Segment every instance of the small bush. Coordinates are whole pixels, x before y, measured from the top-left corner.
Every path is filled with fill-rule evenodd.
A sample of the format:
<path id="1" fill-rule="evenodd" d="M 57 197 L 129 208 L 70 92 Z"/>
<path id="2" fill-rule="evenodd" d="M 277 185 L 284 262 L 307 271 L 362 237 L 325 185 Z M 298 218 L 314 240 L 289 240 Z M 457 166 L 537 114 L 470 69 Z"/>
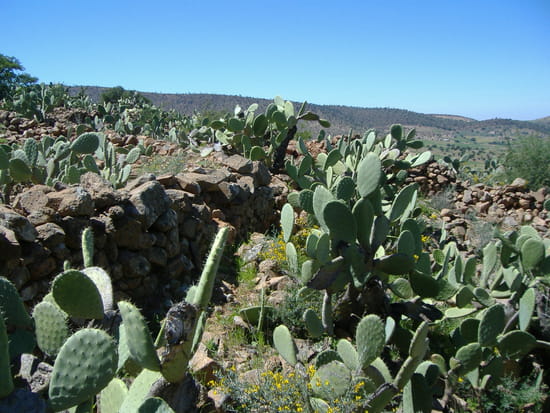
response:
<path id="1" fill-rule="evenodd" d="M 510 145 L 503 161 L 507 176 L 510 181 L 518 177 L 526 179 L 530 189 L 536 190 L 542 187 L 550 188 L 550 138 L 540 138 L 532 136 L 521 138 L 515 143 Z"/>

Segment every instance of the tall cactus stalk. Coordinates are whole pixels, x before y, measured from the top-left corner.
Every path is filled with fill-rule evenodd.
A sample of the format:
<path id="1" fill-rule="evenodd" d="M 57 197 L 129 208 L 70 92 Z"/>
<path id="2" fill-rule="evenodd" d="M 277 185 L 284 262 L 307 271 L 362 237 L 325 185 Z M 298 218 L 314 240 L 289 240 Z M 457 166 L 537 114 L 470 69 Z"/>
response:
<path id="1" fill-rule="evenodd" d="M 202 273 L 194 295 L 193 304 L 197 305 L 201 311 L 206 310 L 211 298 L 216 275 L 223 253 L 226 242 L 228 237 L 229 229 L 228 227 L 222 227 L 218 232 L 216 236 L 206 263 Z"/>

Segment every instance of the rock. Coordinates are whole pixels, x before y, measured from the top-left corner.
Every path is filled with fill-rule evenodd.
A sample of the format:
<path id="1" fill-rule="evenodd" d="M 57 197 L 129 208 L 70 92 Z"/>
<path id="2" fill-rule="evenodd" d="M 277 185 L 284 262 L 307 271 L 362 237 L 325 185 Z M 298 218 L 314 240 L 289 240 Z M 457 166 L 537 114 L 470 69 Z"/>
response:
<path id="1" fill-rule="evenodd" d="M 511 190 L 525 189 L 527 186 L 527 182 L 525 179 L 521 178 L 517 177 L 519 178 L 514 179 L 514 181 L 507 187 Z"/>
<path id="2" fill-rule="evenodd" d="M 531 203 L 530 200 L 521 198 L 523 199 L 519 199 L 519 206 L 522 208 L 527 209 L 531 207 Z"/>
<path id="3" fill-rule="evenodd" d="M 53 370 L 52 366 L 44 362 L 40 362 L 38 358 L 30 354 L 22 354 L 21 358 L 20 377 L 28 383 L 31 391 L 35 393 L 43 393 L 47 391 Z"/>
<path id="4" fill-rule="evenodd" d="M 183 191 L 196 195 L 199 195 L 201 192 L 201 188 L 199 184 L 193 179 L 193 175 L 189 173 L 180 173 L 175 176 L 175 178 L 178 184 Z"/>
<path id="5" fill-rule="evenodd" d="M 7 261 L 15 258 L 16 259 L 21 256 L 21 247 L 19 242 L 14 232 L 10 229 L 0 225 L 0 261 Z"/>
<path id="6" fill-rule="evenodd" d="M 195 183 L 199 185 L 201 189 L 201 191 L 210 192 L 218 191 L 220 183 L 227 180 L 229 173 L 223 170 L 215 170 L 208 173 L 200 173 L 190 172 L 177 174 L 176 178 L 182 189 L 191 192 L 187 187 L 182 186 L 182 182 Z"/>
<path id="7" fill-rule="evenodd" d="M 136 215 L 139 220 L 144 223 L 145 227 L 148 228 L 163 214 L 171 207 L 171 201 L 161 184 L 156 181 L 149 181 L 136 188 L 129 192 L 129 201 L 132 207 L 130 212 Z"/>
<path id="8" fill-rule="evenodd" d="M 200 343 L 195 353 L 191 359 L 189 363 L 190 369 L 194 376 L 200 378 L 201 382 L 206 383 L 212 380 L 216 380 L 216 371 L 220 369 L 221 367 L 216 361 L 209 357 L 207 347 L 202 343 Z"/>
<path id="9" fill-rule="evenodd" d="M 259 161 L 253 161 L 253 169 L 252 173 L 255 181 L 255 187 L 262 186 L 268 186 L 271 182 L 272 177 L 267 167 L 263 162 Z"/>
<path id="10" fill-rule="evenodd" d="M 35 211 L 40 211 L 47 207 L 48 201 L 47 192 L 53 192 L 51 188 L 41 185 L 36 185 L 21 193 L 16 196 L 13 204 L 15 209 L 27 215 Z"/>
<path id="11" fill-rule="evenodd" d="M 96 207 L 102 209 L 114 205 L 120 200 L 120 196 L 113 187 L 112 184 L 96 173 L 88 172 L 81 176 L 80 181 L 81 186 L 89 193 Z"/>
<path id="12" fill-rule="evenodd" d="M 95 206 L 93 201 L 89 193 L 81 187 L 76 186 L 64 189 L 58 192 L 51 192 L 47 194 L 48 200 L 48 206 L 56 210 L 58 214 L 64 217 L 69 216 L 75 217 L 78 216 L 89 216 L 93 215 Z"/>
<path id="13" fill-rule="evenodd" d="M 173 228 L 177 228 L 178 220 L 176 212 L 172 209 L 169 209 L 161 215 L 159 217 L 152 226 L 152 229 L 162 232 L 166 232 Z"/>
<path id="14" fill-rule="evenodd" d="M 545 201 L 546 195 L 546 190 L 543 186 L 543 188 L 541 188 L 537 191 L 532 193 L 533 196 L 536 201 L 537 202 L 542 203 Z"/>
<path id="15" fill-rule="evenodd" d="M 124 189 L 127 191 L 131 191 L 135 189 L 148 182 L 151 182 L 156 180 L 156 176 L 155 175 L 151 173 L 147 173 L 142 175 L 127 183 L 127 184 Z"/>
<path id="16" fill-rule="evenodd" d="M 249 160 L 240 155 L 236 154 L 222 160 L 222 164 L 226 166 L 231 170 L 237 172 L 241 174 L 247 174 L 253 172 L 253 163 Z"/>
<path id="17" fill-rule="evenodd" d="M 132 278 L 141 278 L 146 276 L 151 270 L 151 265 L 147 259 L 141 254 L 132 252 L 127 250 L 120 250 L 119 253 L 119 257 L 118 262 L 122 265 L 125 276 Z"/>
<path id="18" fill-rule="evenodd" d="M 440 216 L 443 217 L 452 217 L 453 215 L 451 210 L 447 208 L 443 208 L 442 210 L 441 208 Z"/>
<path id="19" fill-rule="evenodd" d="M 54 223 L 47 223 L 36 227 L 38 234 L 38 238 L 46 247 L 51 248 L 55 247 L 58 243 L 63 243 L 65 239 L 65 233 L 63 229 L 58 225 Z"/>
<path id="20" fill-rule="evenodd" d="M 0 225 L 13 231 L 18 241 L 22 241 L 33 242 L 37 236 L 37 231 L 27 218 L 17 213 L 8 207 L 0 204 Z"/>

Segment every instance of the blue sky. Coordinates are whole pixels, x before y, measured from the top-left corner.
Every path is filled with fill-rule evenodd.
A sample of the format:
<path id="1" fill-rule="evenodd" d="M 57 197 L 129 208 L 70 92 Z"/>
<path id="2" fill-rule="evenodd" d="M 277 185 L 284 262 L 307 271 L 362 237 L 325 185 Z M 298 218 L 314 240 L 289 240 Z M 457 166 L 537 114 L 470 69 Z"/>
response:
<path id="1" fill-rule="evenodd" d="M 291 100 L 368 107 L 393 107 L 428 113 L 449 113 L 481 119 L 494 118 L 534 119 L 550 115 L 550 0 L 476 0 L 298 1 L 125 1 L 0 0 L 1 19 L 0 32 L 0 53 L 18 58 L 29 73 L 46 82 L 59 82 L 70 85 L 122 86 L 127 89 L 169 93 L 217 93 L 269 98 L 279 95 Z"/>

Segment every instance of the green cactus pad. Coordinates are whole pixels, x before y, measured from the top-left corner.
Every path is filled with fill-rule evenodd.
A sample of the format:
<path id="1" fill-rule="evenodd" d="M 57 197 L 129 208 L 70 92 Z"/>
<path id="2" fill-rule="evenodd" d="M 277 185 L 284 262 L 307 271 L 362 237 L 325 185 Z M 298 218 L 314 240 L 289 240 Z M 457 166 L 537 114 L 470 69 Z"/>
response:
<path id="1" fill-rule="evenodd" d="M 285 361 L 294 366 L 297 362 L 297 351 L 296 346 L 290 332 L 287 327 L 283 325 L 280 325 L 274 329 L 273 334 L 273 338 L 274 346 Z"/>
<path id="2" fill-rule="evenodd" d="M 138 309 L 132 304 L 121 300 L 118 304 L 122 318 L 128 347 L 131 357 L 143 367 L 155 371 L 160 371 L 160 363 L 148 328 L 145 320 Z"/>
<path id="3" fill-rule="evenodd" d="M 26 310 L 22 300 L 18 293 L 16 288 L 9 280 L 4 277 L 0 277 L 0 317 L 5 317 L 6 326 L 10 328 L 15 328 L 28 329 L 32 327 L 32 321 Z"/>
<path id="4" fill-rule="evenodd" d="M 316 357 L 315 356 L 314 363 L 317 371 L 320 367 L 329 363 L 336 360 L 336 361 L 343 362 L 342 358 L 340 357 L 339 353 L 334 350 L 330 349 L 329 349 L 321 351 Z"/>
<path id="5" fill-rule="evenodd" d="M 80 154 L 93 154 L 99 146 L 99 137 L 97 133 L 92 132 L 84 133 L 78 137 L 71 143 L 70 147 L 73 152 Z"/>
<path id="6" fill-rule="evenodd" d="M 370 202 L 367 198 L 362 198 L 356 202 L 353 208 L 352 212 L 355 218 L 357 225 L 357 238 L 359 242 L 364 249 L 368 251 L 370 248 L 370 240 L 374 218 L 374 210 Z"/>
<path id="7" fill-rule="evenodd" d="M 323 218 L 326 225 L 329 229 L 331 239 L 336 243 L 343 241 L 350 243 L 355 242 L 357 235 L 357 227 L 354 216 L 348 206 L 340 201 L 329 201 L 323 209 Z"/>
<path id="8" fill-rule="evenodd" d="M 311 258 L 316 258 L 317 245 L 319 238 L 317 234 L 312 233 L 310 234 L 309 234 L 306 240 L 306 244 L 305 249 L 306 255 Z"/>
<path id="9" fill-rule="evenodd" d="M 52 286 L 52 293 L 55 300 L 62 310 L 72 317 L 99 319 L 103 319 L 103 304 L 101 296 L 94 282 L 86 275 L 80 271 L 74 270 L 68 270 L 58 275 L 54 280 Z"/>
<path id="10" fill-rule="evenodd" d="M 409 351 L 409 355 L 414 358 L 423 358 L 427 350 L 427 340 L 429 328 L 428 322 L 424 321 L 420 325 L 417 329 L 414 335 L 410 345 Z"/>
<path id="11" fill-rule="evenodd" d="M 143 403 L 138 407 L 137 413 L 174 413 L 174 411 L 163 399 L 156 397 L 152 398 L 149 398 L 143 401 Z"/>
<path id="12" fill-rule="evenodd" d="M 455 298 L 456 303 L 458 307 L 465 307 L 471 303 L 474 298 L 472 287 L 468 285 L 461 287 L 460 289 L 456 295 Z"/>
<path id="13" fill-rule="evenodd" d="M 483 264 L 482 273 L 480 279 L 480 287 L 486 287 L 488 280 L 489 276 L 493 271 L 497 263 L 497 259 L 498 253 L 497 248 L 495 242 L 490 242 L 483 250 Z"/>
<path id="14" fill-rule="evenodd" d="M 497 336 L 501 333 L 505 325 L 505 316 L 504 307 L 500 304 L 495 304 L 487 309 L 481 318 L 478 330 L 478 341 L 480 346 L 487 347 L 495 345 L 497 340 Z"/>
<path id="15" fill-rule="evenodd" d="M 398 275 L 406 274 L 412 271 L 415 265 L 415 261 L 413 257 L 406 254 L 401 253 L 397 253 L 388 256 L 382 257 L 374 262 L 374 268 L 387 274 Z"/>
<path id="16" fill-rule="evenodd" d="M 303 284 L 307 284 L 313 277 L 314 273 L 319 269 L 315 265 L 315 261 L 313 260 L 307 260 L 302 264 L 300 276 L 300 280 Z"/>
<path id="17" fill-rule="evenodd" d="M 544 258 L 545 254 L 545 248 L 543 242 L 534 238 L 532 238 L 525 241 L 521 248 L 521 260 L 524 270 L 529 271 L 536 267 Z"/>
<path id="18" fill-rule="evenodd" d="M 80 271 L 93 281 L 97 288 L 100 294 L 102 300 L 103 308 L 104 312 L 114 309 L 114 304 L 113 291 L 111 279 L 107 272 L 103 269 L 99 267 L 87 267 Z"/>
<path id="19" fill-rule="evenodd" d="M 389 220 L 393 222 L 399 219 L 405 218 L 406 219 L 413 210 L 416 202 L 418 184 L 410 184 L 399 191 L 399 192 L 393 202 L 392 205 L 389 216 Z"/>
<path id="20" fill-rule="evenodd" d="M 317 315 L 315 311 L 311 309 L 306 309 L 303 315 L 303 320 L 309 335 L 313 338 L 317 338 L 323 335 L 324 331 L 323 325 L 320 319 Z"/>
<path id="21" fill-rule="evenodd" d="M 397 246 L 397 252 L 407 255 L 412 257 L 416 252 L 416 246 L 415 239 L 413 233 L 408 230 L 402 230 L 399 236 Z"/>
<path id="22" fill-rule="evenodd" d="M 467 316 L 476 312 L 478 310 L 475 308 L 463 308 L 451 307 L 446 310 L 444 314 L 445 314 L 445 318 L 451 319 L 454 318 L 461 318 Z"/>
<path id="23" fill-rule="evenodd" d="M 334 195 L 322 185 L 319 185 L 315 187 L 313 198 L 313 207 L 314 213 L 321 227 L 328 233 L 328 228 L 325 223 L 323 215 L 323 211 L 327 203 L 334 200 Z"/>
<path id="24" fill-rule="evenodd" d="M 491 297 L 487 290 L 484 288 L 478 287 L 474 289 L 473 293 L 475 297 L 475 298 L 478 302 L 486 307 L 490 307 L 491 306 L 495 303 L 495 298 Z"/>
<path id="25" fill-rule="evenodd" d="M 390 222 L 385 215 L 380 215 L 382 216 L 377 216 L 374 222 L 373 231 L 371 237 L 371 247 L 372 251 L 376 251 L 380 245 L 382 245 L 386 239 L 389 233 L 390 229 Z"/>
<path id="26" fill-rule="evenodd" d="M 372 314 L 363 318 L 358 324 L 356 332 L 356 343 L 360 366 L 364 369 L 370 365 L 374 359 L 380 356 L 385 343 L 385 327 L 383 321 L 377 316 Z"/>
<path id="27" fill-rule="evenodd" d="M 24 160 L 17 158 L 12 158 L 9 162 L 9 170 L 11 178 L 16 182 L 26 182 L 30 180 L 32 176 L 32 171 L 28 165 Z"/>
<path id="28" fill-rule="evenodd" d="M 0 399 L 8 395 L 13 391 L 14 387 L 12 379 L 10 357 L 9 351 L 8 338 L 6 330 L 6 326 L 2 314 L 0 314 L 0 383 L 2 383 L 2 386 L 0 386 Z"/>
<path id="29" fill-rule="evenodd" d="M 125 383 L 120 379 L 115 377 L 111 381 L 101 392 L 99 398 L 99 404 L 101 413 L 118 413 L 128 393 L 128 389 Z"/>
<path id="30" fill-rule="evenodd" d="M 340 357 L 348 369 L 353 372 L 357 371 L 360 367 L 359 362 L 359 357 L 357 352 L 355 348 L 352 343 L 345 339 L 340 339 L 337 344 L 337 351 Z"/>
<path id="31" fill-rule="evenodd" d="M 474 342 L 475 343 L 470 343 L 460 348 L 457 352 L 454 358 L 459 362 L 458 374 L 463 375 L 477 368 L 480 364 L 482 360 L 482 349 L 478 343 Z"/>
<path id="32" fill-rule="evenodd" d="M 530 288 L 525 291 L 520 300 L 519 305 L 519 326 L 520 330 L 526 331 L 528 328 L 535 308 L 536 302 L 536 295 L 535 288 Z"/>
<path id="33" fill-rule="evenodd" d="M 422 359 L 420 358 L 414 358 L 409 355 L 397 373 L 393 383 L 398 389 L 402 390 L 407 383 L 411 378 L 419 364 L 421 363 Z"/>
<path id="34" fill-rule="evenodd" d="M 81 403 L 89 399 L 108 385 L 115 375 L 117 366 L 117 355 L 115 341 L 103 331 L 95 329 L 84 329 L 77 332 L 66 341 L 61 348 L 54 364 L 49 390 L 49 400 L 52 407 L 55 411 L 63 410 Z"/>
<path id="35" fill-rule="evenodd" d="M 315 373 L 310 382 L 313 393 L 317 396 L 327 400 L 332 400 L 344 394 L 350 386 L 351 378 L 350 370 L 340 361 L 335 360 L 321 366 Z"/>
<path id="36" fill-rule="evenodd" d="M 403 393 L 403 399 L 402 403 L 404 412 L 417 412 L 430 413 L 432 410 L 432 392 L 426 381 L 425 377 L 419 373 L 414 373 L 409 381 L 404 388 Z"/>
<path id="37" fill-rule="evenodd" d="M 335 192 L 336 198 L 347 202 L 354 196 L 355 192 L 355 183 L 351 177 L 345 176 L 337 182 Z"/>
<path id="38" fill-rule="evenodd" d="M 381 170 L 382 166 L 379 157 L 375 153 L 369 152 L 359 163 L 357 169 L 357 189 L 361 197 L 366 197 L 372 193 L 378 186 L 380 182 Z"/>
<path id="39" fill-rule="evenodd" d="M 43 352 L 51 356 L 55 356 L 69 335 L 69 331 L 67 323 L 67 315 L 55 305 L 49 302 L 43 301 L 34 307 L 32 316 L 35 322 L 35 328 L 37 344 Z"/>
<path id="40" fill-rule="evenodd" d="M 148 396 L 148 393 L 153 384 L 158 380 L 162 378 L 162 375 L 158 372 L 144 369 L 135 379 L 129 389 L 128 393 L 121 406 L 119 412 L 122 413 L 129 413 L 136 412 L 139 407 Z"/>
<path id="41" fill-rule="evenodd" d="M 281 211 L 281 226 L 283 234 L 283 238 L 285 243 L 289 242 L 291 237 L 294 225 L 294 212 L 292 206 L 287 202 L 283 207 Z"/>
<path id="42" fill-rule="evenodd" d="M 312 190 L 308 189 L 304 189 L 298 193 L 299 207 L 303 209 L 305 211 L 310 214 L 314 214 L 313 203 L 313 196 L 314 192 Z"/>
<path id="43" fill-rule="evenodd" d="M 286 256 L 290 271 L 294 274 L 298 273 L 298 256 L 296 248 L 293 243 L 289 242 L 288 241 L 285 248 Z"/>
<path id="44" fill-rule="evenodd" d="M 473 318 L 467 318 L 460 324 L 460 334 L 466 343 L 477 342 L 479 334 L 480 320 Z"/>
<path id="45" fill-rule="evenodd" d="M 320 236 L 317 243 L 316 248 L 316 257 L 320 264 L 327 264 L 330 260 L 330 239 L 329 235 L 325 233 Z"/>
<path id="46" fill-rule="evenodd" d="M 519 330 L 514 330 L 502 336 L 498 341 L 498 348 L 501 354 L 505 357 L 513 359 L 518 359 L 523 357 L 529 353 L 536 345 L 536 338 L 529 333 Z"/>
<path id="47" fill-rule="evenodd" d="M 322 399 L 313 397 L 310 397 L 309 400 L 311 407 L 316 413 L 327 413 L 331 411 L 332 410 L 330 406 L 327 402 Z"/>
<path id="48" fill-rule="evenodd" d="M 239 311 L 239 315 L 250 324 L 254 326 L 258 325 L 262 311 L 264 312 L 264 317 L 270 317 L 275 312 L 275 308 L 271 306 L 252 306 L 243 308 Z"/>
<path id="49" fill-rule="evenodd" d="M 426 379 L 426 383 L 430 386 L 435 386 L 436 382 L 440 376 L 440 369 L 438 365 L 430 361 L 426 360 L 421 363 L 414 372 L 421 374 Z"/>
<path id="50" fill-rule="evenodd" d="M 404 299 L 408 299 L 412 298 L 414 294 L 410 283 L 407 279 L 403 278 L 398 278 L 388 285 L 391 291 L 399 297 Z"/>

